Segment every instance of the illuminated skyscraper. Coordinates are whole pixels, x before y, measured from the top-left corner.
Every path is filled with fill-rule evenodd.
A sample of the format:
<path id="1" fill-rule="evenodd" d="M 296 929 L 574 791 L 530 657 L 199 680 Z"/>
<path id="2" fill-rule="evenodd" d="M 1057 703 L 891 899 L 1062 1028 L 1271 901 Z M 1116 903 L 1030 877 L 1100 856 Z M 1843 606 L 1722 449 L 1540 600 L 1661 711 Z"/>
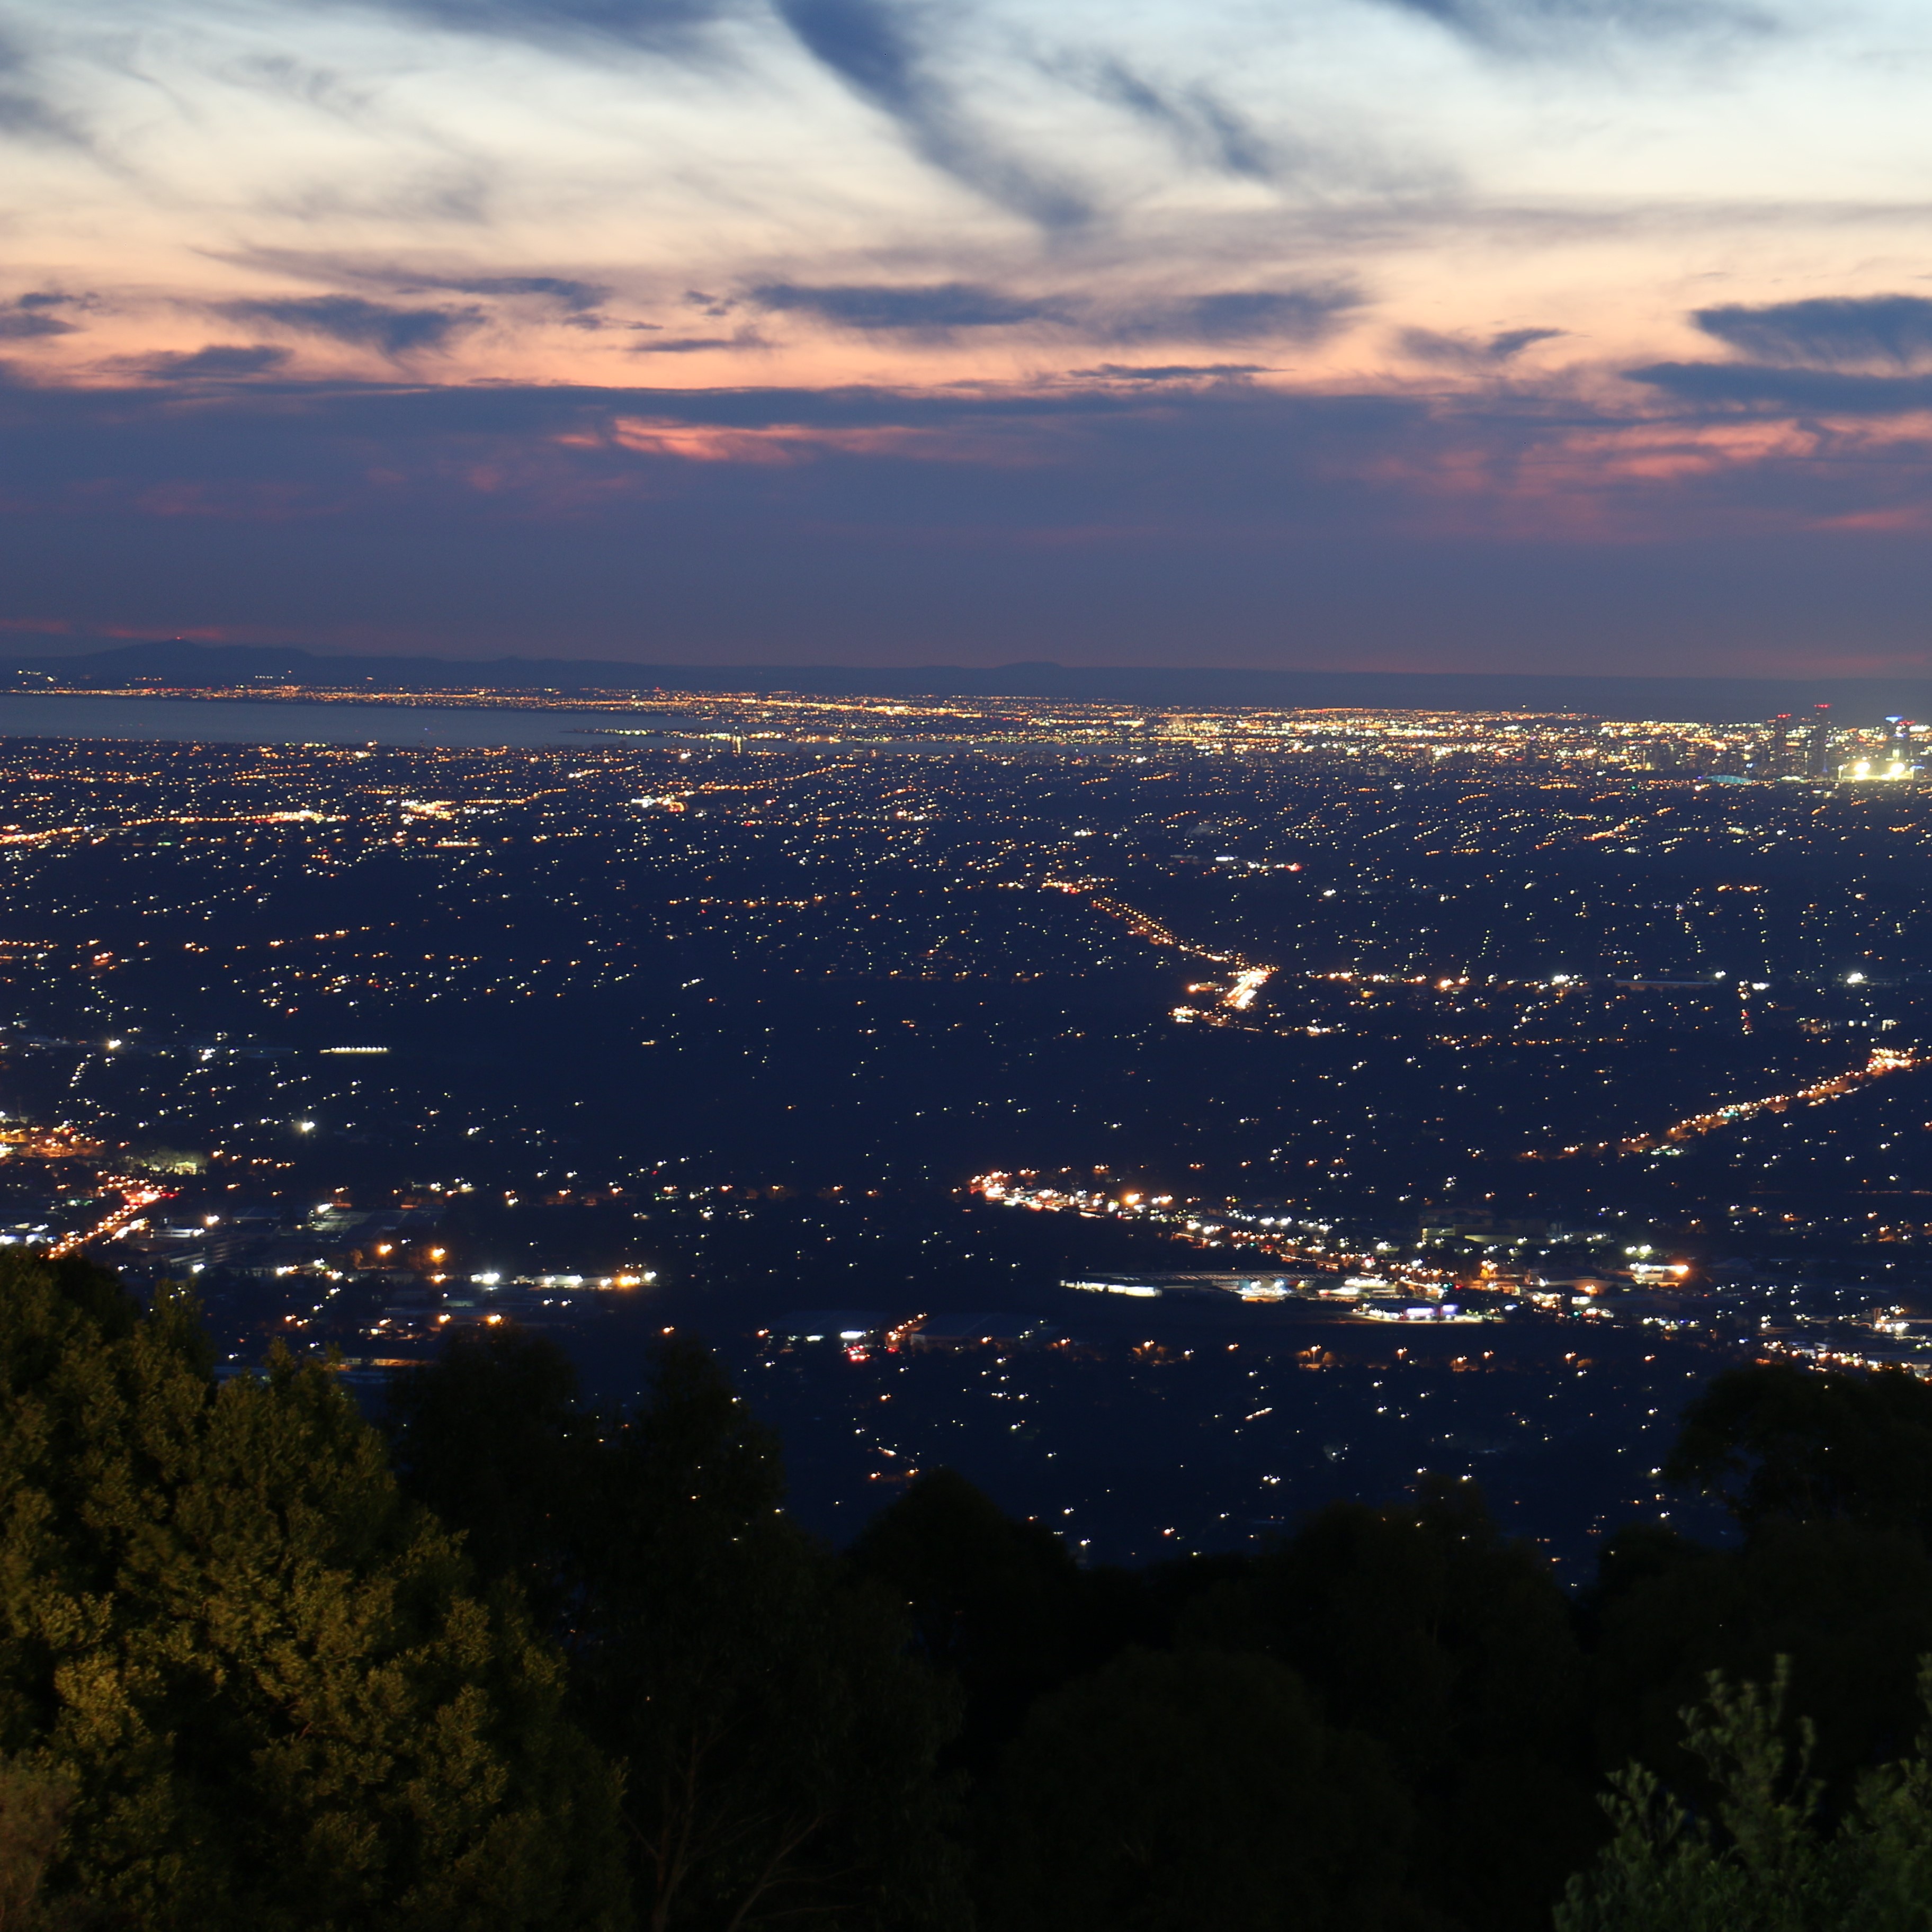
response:
<path id="1" fill-rule="evenodd" d="M 1804 773 L 1809 778 L 1820 779 L 1831 776 L 1831 735 L 1828 704 L 1820 704 L 1815 707 L 1814 718 L 1807 734 Z"/>

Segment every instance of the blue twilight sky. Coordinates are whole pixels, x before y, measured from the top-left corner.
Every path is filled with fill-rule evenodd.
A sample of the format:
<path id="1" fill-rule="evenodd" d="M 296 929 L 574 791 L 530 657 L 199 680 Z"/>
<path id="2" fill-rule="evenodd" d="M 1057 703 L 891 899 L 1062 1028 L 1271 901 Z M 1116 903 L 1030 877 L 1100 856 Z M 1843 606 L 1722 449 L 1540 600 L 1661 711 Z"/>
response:
<path id="1" fill-rule="evenodd" d="M 0 0 L 1 650 L 167 634 L 330 648 L 746 662 L 1136 663 L 1654 671 L 1932 670 L 1932 11 L 1886 0 Z"/>

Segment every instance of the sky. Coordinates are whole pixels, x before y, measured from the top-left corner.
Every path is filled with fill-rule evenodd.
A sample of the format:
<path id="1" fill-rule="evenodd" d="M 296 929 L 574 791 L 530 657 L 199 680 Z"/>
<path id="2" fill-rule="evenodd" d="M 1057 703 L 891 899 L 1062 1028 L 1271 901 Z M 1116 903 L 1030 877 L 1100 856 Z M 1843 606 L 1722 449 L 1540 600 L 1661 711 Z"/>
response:
<path id="1" fill-rule="evenodd" d="M 1085 664 L 1764 674 L 1932 673 L 1932 10 L 1898 0 L 0 0 L 0 653 L 171 636 L 347 651 L 598 656 L 664 663 Z"/>

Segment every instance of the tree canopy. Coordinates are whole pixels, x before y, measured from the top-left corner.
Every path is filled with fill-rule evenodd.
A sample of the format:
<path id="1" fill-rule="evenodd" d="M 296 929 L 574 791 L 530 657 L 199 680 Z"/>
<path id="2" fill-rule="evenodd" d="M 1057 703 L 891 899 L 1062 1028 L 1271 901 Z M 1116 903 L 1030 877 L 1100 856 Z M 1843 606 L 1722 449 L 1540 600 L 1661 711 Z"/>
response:
<path id="1" fill-rule="evenodd" d="M 164 1287 L 145 1311 L 100 1269 L 0 1254 L 0 1932 L 136 1925 L 160 1932 L 747 1932 L 792 1925 L 855 1932 L 1932 1932 L 1932 1760 L 1916 1736 L 1932 1646 L 1932 1392 L 1915 1382 L 1757 1367 L 1718 1376 L 1688 1412 L 1672 1473 L 1729 1501 L 1741 1534 L 1721 1546 L 1640 1523 L 1607 1540 L 1595 1589 L 1571 1598 L 1534 1550 L 1502 1534 L 1473 1484 L 1424 1478 L 1400 1499 L 1322 1508 L 1268 1547 L 1126 1572 L 1083 1568 L 1048 1528 L 1012 1516 L 956 1471 L 926 1472 L 838 1553 L 787 1516 L 780 1446 L 700 1343 L 668 1334 L 650 1355 L 634 1406 L 599 1413 L 554 1342 L 507 1328 L 460 1336 L 394 1380 L 380 1428 L 366 1424 L 334 1373 L 274 1355 L 257 1373 L 214 1375 L 189 1297 Z"/>
<path id="2" fill-rule="evenodd" d="M 263 1375 L 213 1381 L 190 1300 L 165 1288 L 146 1315 L 85 1262 L 49 1263 L 0 1256 L 0 1751 L 67 1794 L 49 1884 L 112 1918 L 152 1928 L 507 1928 L 618 1924 L 624 1912 L 614 1772 L 565 1717 L 562 1661 L 531 1629 L 514 1598 L 479 1596 L 456 1540 L 396 1486 L 380 1438 L 326 1372 L 276 1359 Z"/>
<path id="3" fill-rule="evenodd" d="M 847 1927 L 944 1927 L 958 1918 L 956 1849 L 944 1829 L 949 1803 L 935 1764 L 954 1723 L 954 1699 L 910 1648 L 904 1616 L 886 1592 L 856 1579 L 784 1516 L 779 1450 L 700 1342 L 672 1336 L 657 1351 L 646 1400 L 631 1414 L 598 1418 L 578 1406 L 568 1366 L 548 1342 L 488 1334 L 460 1342 L 400 1384 L 389 1421 L 406 1478 L 508 1578 L 534 1580 L 571 1660 L 573 1712 L 626 1775 L 625 1834 L 640 1919 L 653 1928 L 742 1928 L 800 1918 Z M 477 1440 L 485 1416 L 496 1440 Z"/>

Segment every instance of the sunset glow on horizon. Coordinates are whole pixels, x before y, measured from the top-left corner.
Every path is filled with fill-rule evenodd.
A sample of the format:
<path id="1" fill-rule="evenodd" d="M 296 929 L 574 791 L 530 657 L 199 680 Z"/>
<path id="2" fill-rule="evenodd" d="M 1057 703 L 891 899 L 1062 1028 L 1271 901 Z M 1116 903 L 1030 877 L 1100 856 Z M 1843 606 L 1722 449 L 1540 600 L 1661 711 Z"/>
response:
<path id="1" fill-rule="evenodd" d="M 1932 520 L 1932 270 L 1922 240 L 1932 157 L 1922 104 L 1932 27 L 1900 3 L 1832 10 L 1653 0 L 1324 0 L 929 8 L 906 0 L 403 0 L 368 6 L 80 0 L 0 22 L 4 194 L 8 633 L 23 653 L 34 641 L 181 634 L 366 649 L 776 662 L 1064 662 L 1726 670 L 1932 670 L 1924 538 Z"/>

